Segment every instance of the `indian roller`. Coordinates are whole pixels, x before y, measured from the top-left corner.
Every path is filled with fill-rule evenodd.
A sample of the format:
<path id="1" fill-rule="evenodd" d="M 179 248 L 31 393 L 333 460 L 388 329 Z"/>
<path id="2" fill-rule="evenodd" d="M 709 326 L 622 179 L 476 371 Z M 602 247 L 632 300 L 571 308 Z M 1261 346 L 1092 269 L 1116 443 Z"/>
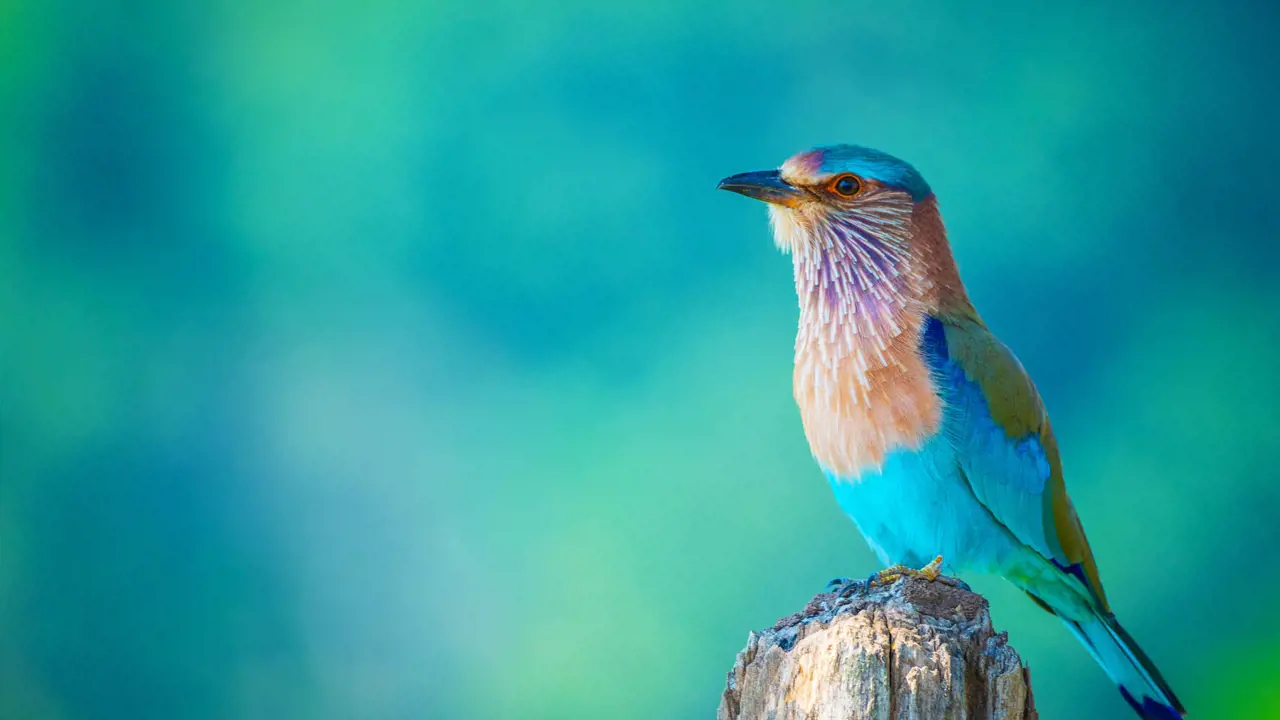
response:
<path id="1" fill-rule="evenodd" d="M 718 187 L 766 202 L 776 244 L 792 257 L 800 314 L 795 348 L 794 391 L 810 450 L 828 479 L 841 509 L 851 518 L 881 561 L 893 567 L 878 576 L 885 581 L 905 574 L 938 580 L 943 556 L 951 569 L 995 573 L 1013 582 L 1039 606 L 1061 619 L 1118 686 L 1121 694 L 1143 719 L 1181 719 L 1186 711 L 1149 658 L 1119 623 L 1109 606 L 1092 552 L 1064 483 L 1058 447 L 1038 390 L 1016 357 L 982 321 L 961 280 L 934 193 L 915 167 L 887 154 L 861 146 L 839 145 L 812 149 L 789 158 L 779 169 L 736 174 L 721 181 Z"/>

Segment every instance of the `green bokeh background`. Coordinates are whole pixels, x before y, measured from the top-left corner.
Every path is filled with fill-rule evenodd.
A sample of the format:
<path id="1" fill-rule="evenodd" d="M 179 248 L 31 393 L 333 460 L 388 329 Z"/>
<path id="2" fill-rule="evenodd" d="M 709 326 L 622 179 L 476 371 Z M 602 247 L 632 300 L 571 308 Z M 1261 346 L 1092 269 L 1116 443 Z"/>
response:
<path id="1" fill-rule="evenodd" d="M 763 207 L 712 188 L 724 174 L 768 167 L 813 144 L 857 141 L 914 161 L 936 189 L 974 301 L 1035 376 L 1055 419 L 1069 482 L 1118 612 L 1199 718 L 1280 718 L 1280 631 L 1276 630 L 1280 327 L 1277 317 L 1278 9 L 1275 3 L 1028 3 L 519 2 L 143 2 L 0 0 L 0 718 L 708 718 L 746 633 L 796 609 L 832 576 L 869 574 L 877 565 L 810 459 L 789 389 L 796 306 L 788 262 L 772 248 Z M 997 578 L 973 579 L 1031 668 L 1043 718 L 1130 717 L 1118 694 L 1066 631 Z"/>

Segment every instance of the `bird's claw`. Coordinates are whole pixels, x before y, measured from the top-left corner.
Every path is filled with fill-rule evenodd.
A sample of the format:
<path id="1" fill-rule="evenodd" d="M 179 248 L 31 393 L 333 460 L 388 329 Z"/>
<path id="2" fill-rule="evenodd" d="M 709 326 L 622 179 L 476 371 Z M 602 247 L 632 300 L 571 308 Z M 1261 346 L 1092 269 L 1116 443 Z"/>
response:
<path id="1" fill-rule="evenodd" d="M 826 592 L 833 593 L 837 600 L 849 597 L 856 592 L 866 592 L 877 586 L 884 587 L 906 578 L 919 578 L 931 582 L 939 582 L 971 592 L 970 587 L 960 579 L 943 575 L 941 571 L 943 560 L 942 556 L 937 556 L 934 560 L 922 568 L 916 569 L 901 564 L 893 566 L 872 574 L 864 580 L 856 580 L 848 578 L 836 578 L 827 583 Z"/>
<path id="2" fill-rule="evenodd" d="M 944 558 L 940 555 L 921 569 L 914 569 L 904 565 L 894 565 L 873 575 L 867 583 L 877 585 L 890 585 L 904 578 L 919 578 L 931 582 L 939 582 L 968 590 L 968 586 L 960 580 L 942 575 L 941 569 Z"/>

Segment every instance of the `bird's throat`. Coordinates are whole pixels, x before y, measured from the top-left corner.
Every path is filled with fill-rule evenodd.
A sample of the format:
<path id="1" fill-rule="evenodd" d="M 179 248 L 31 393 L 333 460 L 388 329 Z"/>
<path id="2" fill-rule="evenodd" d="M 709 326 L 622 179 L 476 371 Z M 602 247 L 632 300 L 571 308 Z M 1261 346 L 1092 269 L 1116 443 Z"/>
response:
<path id="1" fill-rule="evenodd" d="M 886 454 L 900 447 L 916 447 L 937 431 L 941 411 L 927 366 L 919 353 L 919 338 L 927 310 L 924 300 L 929 286 L 917 259 L 903 248 L 874 247 L 865 242 L 844 238 L 844 242 L 811 244 L 793 254 L 800 317 L 795 350 L 794 391 L 812 452 L 824 469 L 850 481 L 882 463 Z"/>

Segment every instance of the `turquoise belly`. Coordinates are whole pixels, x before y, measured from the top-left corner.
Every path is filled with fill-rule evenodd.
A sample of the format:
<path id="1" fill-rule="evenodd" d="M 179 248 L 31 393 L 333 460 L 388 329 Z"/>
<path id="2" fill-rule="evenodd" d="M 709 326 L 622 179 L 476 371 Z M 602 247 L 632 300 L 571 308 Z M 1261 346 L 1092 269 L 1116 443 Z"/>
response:
<path id="1" fill-rule="evenodd" d="M 837 501 L 844 512 L 853 520 L 872 548 L 886 565 L 901 564 L 919 567 L 941 554 L 944 558 L 944 566 L 951 571 L 971 570 L 996 573 L 1005 567 L 1024 549 L 1004 527 L 1000 526 L 974 496 L 965 478 L 960 474 L 951 445 L 937 435 L 918 450 L 901 450 L 890 453 L 879 471 L 869 470 L 856 479 L 847 479 L 828 473 Z"/>

